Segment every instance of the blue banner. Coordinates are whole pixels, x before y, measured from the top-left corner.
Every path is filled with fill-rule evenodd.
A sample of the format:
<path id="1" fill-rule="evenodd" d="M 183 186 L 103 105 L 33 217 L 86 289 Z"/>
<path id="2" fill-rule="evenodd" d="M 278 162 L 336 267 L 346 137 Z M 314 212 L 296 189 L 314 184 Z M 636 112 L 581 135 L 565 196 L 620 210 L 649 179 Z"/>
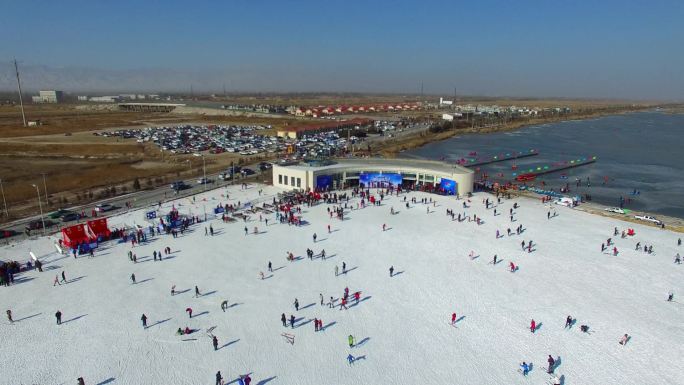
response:
<path id="1" fill-rule="evenodd" d="M 364 187 L 370 188 L 395 186 L 401 185 L 403 178 L 401 174 L 395 173 L 386 173 L 382 174 L 378 173 L 364 173 L 359 175 L 359 183 L 364 185 Z"/>
<path id="2" fill-rule="evenodd" d="M 457 185 L 455 181 L 450 179 L 442 178 L 440 183 L 440 187 L 449 195 L 455 195 L 456 193 L 456 187 Z"/>

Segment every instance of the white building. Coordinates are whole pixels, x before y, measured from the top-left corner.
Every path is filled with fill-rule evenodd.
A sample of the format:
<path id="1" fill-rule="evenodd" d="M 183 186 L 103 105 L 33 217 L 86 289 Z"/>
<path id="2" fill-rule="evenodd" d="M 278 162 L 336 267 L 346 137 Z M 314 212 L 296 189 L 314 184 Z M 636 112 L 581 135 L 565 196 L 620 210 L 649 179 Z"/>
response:
<path id="1" fill-rule="evenodd" d="M 290 190 L 336 189 L 345 186 L 356 186 L 362 184 L 366 187 L 386 187 L 399 185 L 416 187 L 420 185 L 429 187 L 444 191 L 452 195 L 457 194 L 461 196 L 473 191 L 474 177 L 474 172 L 467 168 L 442 162 L 410 159 L 340 159 L 342 160 L 301 163 L 274 164 L 272 172 L 274 186 Z"/>
<path id="2" fill-rule="evenodd" d="M 32 99 L 33 103 L 59 103 L 63 101 L 63 92 L 55 90 L 48 90 L 44 91 L 39 91 L 39 96 L 33 96 Z"/>
<path id="3" fill-rule="evenodd" d="M 443 114 L 442 115 L 442 119 L 446 121 L 453 121 L 454 119 L 461 118 L 463 114 L 459 113 L 448 113 L 450 114 L 445 113 Z"/>
<path id="4" fill-rule="evenodd" d="M 120 101 L 118 96 L 96 96 L 94 97 L 90 97 L 89 101 L 93 102 L 100 103 L 112 103 Z"/>
<path id="5" fill-rule="evenodd" d="M 453 105 L 453 101 L 449 100 L 446 100 L 441 97 L 440 98 L 439 105 L 442 106 L 449 106 Z"/>

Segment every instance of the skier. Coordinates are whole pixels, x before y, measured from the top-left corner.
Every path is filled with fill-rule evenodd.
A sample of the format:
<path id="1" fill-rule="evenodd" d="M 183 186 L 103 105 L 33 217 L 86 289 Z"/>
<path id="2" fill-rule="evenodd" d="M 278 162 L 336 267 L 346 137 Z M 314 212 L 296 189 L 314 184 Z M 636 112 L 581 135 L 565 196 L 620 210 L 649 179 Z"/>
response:
<path id="1" fill-rule="evenodd" d="M 286 317 L 284 313 L 282 313 L 281 317 L 281 321 L 284 328 L 285 327 L 287 326 Z"/>
<path id="2" fill-rule="evenodd" d="M 172 285 L 171 291 L 171 295 L 173 296 L 175 295 L 175 291 L 176 285 Z"/>
<path id="3" fill-rule="evenodd" d="M 196 298 L 200 296 L 201 296 L 200 292 L 197 285 L 196 287 L 195 285 L 195 296 Z"/>
<path id="4" fill-rule="evenodd" d="M 515 272 L 517 269 L 516 265 L 512 262 L 509 263 L 510 268 L 510 272 Z"/>
<path id="5" fill-rule="evenodd" d="M 216 381 L 215 385 L 223 385 L 224 383 L 223 378 L 220 371 L 217 371 L 216 376 Z"/>
<path id="6" fill-rule="evenodd" d="M 142 325 L 144 328 L 145 330 L 147 327 L 147 316 L 143 313 L 141 317 Z"/>
<path id="7" fill-rule="evenodd" d="M 547 360 L 548 364 L 548 368 L 547 373 L 551 374 L 552 373 L 553 373 L 555 362 L 555 361 L 551 355 L 548 355 L 548 359 Z"/>
<path id="8" fill-rule="evenodd" d="M 358 305 L 360 298 L 360 291 L 359 293 L 358 291 L 354 293 L 354 298 L 357 305 Z"/>
<path id="9" fill-rule="evenodd" d="M 63 270 L 61 274 L 62 279 L 61 282 L 67 283 L 67 281 L 65 277 L 65 273 Z"/>
<path id="10" fill-rule="evenodd" d="M 673 297 L 674 295 L 671 291 L 668 295 L 667 301 L 670 302 L 674 301 L 673 300 Z"/>
<path id="11" fill-rule="evenodd" d="M 495 265 L 497 264 L 497 255 L 495 254 L 493 258 L 492 264 Z"/>
<path id="12" fill-rule="evenodd" d="M 215 351 L 218 350 L 218 340 L 216 336 L 213 336 L 212 340 L 213 346 Z"/>
<path id="13" fill-rule="evenodd" d="M 134 273 L 132 273 L 130 278 L 131 278 L 133 284 L 136 284 L 136 278 Z"/>
<path id="14" fill-rule="evenodd" d="M 313 235 L 313 239 L 314 243 L 316 243 L 317 235 L 315 232 Z"/>
<path id="15" fill-rule="evenodd" d="M 10 323 L 13 323 L 14 322 L 12 316 L 12 311 L 8 309 L 6 312 L 7 316 L 8 319 Z"/>
<path id="16" fill-rule="evenodd" d="M 389 274 L 391 278 L 393 275 L 394 269 L 392 265 L 389 269 Z"/>
<path id="17" fill-rule="evenodd" d="M 679 264 L 681 264 L 681 258 L 679 253 L 677 253 L 675 257 L 674 263 Z"/>
<path id="18" fill-rule="evenodd" d="M 189 318 L 192 318 L 192 309 L 189 307 L 184 310 L 189 314 Z"/>
<path id="19" fill-rule="evenodd" d="M 268 271 L 270 272 L 274 271 L 272 269 L 272 263 L 270 260 L 268 263 Z"/>
<path id="20" fill-rule="evenodd" d="M 457 317 L 456 313 L 452 313 L 451 318 L 451 323 L 452 325 L 456 323 L 456 319 Z"/>
<path id="21" fill-rule="evenodd" d="M 227 310 L 228 306 L 228 302 L 229 301 L 225 300 L 221 302 L 221 308 L 224 313 Z"/>
<path id="22" fill-rule="evenodd" d="M 62 315 L 61 311 L 58 310 L 55 314 L 56 320 L 57 325 L 61 325 L 62 321 L 61 322 Z"/>
<path id="23" fill-rule="evenodd" d="M 347 309 L 348 309 L 346 305 L 347 301 L 346 298 L 342 298 L 340 306 L 340 310 L 342 310 L 342 308 Z"/>
<path id="24" fill-rule="evenodd" d="M 532 319 L 530 323 L 530 330 L 533 334 L 536 330 L 536 323 L 534 319 Z"/>
<path id="25" fill-rule="evenodd" d="M 299 309 L 299 303 L 297 297 L 294 302 L 294 306 L 297 312 Z"/>
<path id="26" fill-rule="evenodd" d="M 209 228 L 210 235 L 212 236 L 214 235 L 214 231 L 212 225 L 210 225 Z"/>
<path id="27" fill-rule="evenodd" d="M 349 354 L 347 358 L 348 362 L 348 363 L 350 366 L 354 363 L 355 359 L 355 357 L 351 354 Z"/>
<path id="28" fill-rule="evenodd" d="M 527 375 L 529 372 L 529 367 L 527 363 L 523 361 L 521 365 L 520 366 L 520 371 L 522 372 L 523 376 L 527 376 Z"/>
<path id="29" fill-rule="evenodd" d="M 349 347 L 352 348 L 354 347 L 354 337 L 351 335 L 349 335 L 348 338 Z"/>
<path id="30" fill-rule="evenodd" d="M 386 232 L 386 224 L 383 223 L 382 228 L 383 233 L 385 230 Z"/>
<path id="31" fill-rule="evenodd" d="M 619 340 L 619 344 L 625 346 L 628 341 L 630 338 L 628 334 L 624 334 L 622 338 Z"/>
<path id="32" fill-rule="evenodd" d="M 569 314 L 566 318 L 565 328 L 566 328 L 572 327 L 573 319 Z"/>
<path id="33" fill-rule="evenodd" d="M 292 315 L 290 317 L 290 324 L 291 328 L 294 328 L 295 321 L 295 317 L 296 316 Z"/>

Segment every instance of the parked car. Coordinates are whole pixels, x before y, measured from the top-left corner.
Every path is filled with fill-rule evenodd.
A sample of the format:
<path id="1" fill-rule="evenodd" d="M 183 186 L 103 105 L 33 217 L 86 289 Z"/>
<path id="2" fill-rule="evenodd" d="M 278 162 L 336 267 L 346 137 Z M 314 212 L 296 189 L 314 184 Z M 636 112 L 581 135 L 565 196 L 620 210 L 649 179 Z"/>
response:
<path id="1" fill-rule="evenodd" d="M 662 224 L 662 222 L 656 218 L 652 216 L 644 215 L 637 215 L 636 214 L 635 219 L 650 222 L 658 225 Z"/>
<path id="2" fill-rule="evenodd" d="M 61 217 L 62 222 L 68 222 L 80 219 L 80 215 L 76 213 L 71 212 L 71 213 L 66 214 Z"/>
<path id="3" fill-rule="evenodd" d="M 264 171 L 272 168 L 272 164 L 267 162 L 262 162 L 258 164 L 261 171 Z"/>
<path id="4" fill-rule="evenodd" d="M 197 183 L 198 184 L 202 185 L 203 184 L 208 184 L 213 183 L 213 180 L 212 180 L 208 178 L 202 178 L 198 180 Z"/>
<path id="5" fill-rule="evenodd" d="M 18 234 L 15 230 L 5 229 L 0 229 L 0 239 L 5 239 L 13 236 Z"/>
<path id="6" fill-rule="evenodd" d="M 616 207 L 611 207 L 609 208 L 605 208 L 604 210 L 608 212 L 621 214 L 625 214 L 625 212 L 623 209 Z"/>
<path id="7" fill-rule="evenodd" d="M 54 219 L 58 219 L 67 214 L 73 213 L 72 211 L 64 209 L 60 209 L 56 211 L 49 214 L 48 215 L 49 218 Z"/>
<path id="8" fill-rule="evenodd" d="M 34 220 L 28 223 L 25 227 L 28 230 L 33 230 L 42 229 L 43 227 L 43 220 L 37 219 L 39 220 Z M 52 221 L 48 219 L 47 219 L 45 221 L 44 219 L 45 227 L 50 227 L 56 224 Z"/>
<path id="9" fill-rule="evenodd" d="M 254 175 L 255 173 L 255 171 L 249 168 L 242 168 L 242 170 L 240 172 L 244 175 Z"/>
<path id="10" fill-rule="evenodd" d="M 104 212 L 114 210 L 115 208 L 116 207 L 111 204 L 107 203 L 102 203 L 104 204 L 100 204 L 96 205 L 95 210 L 98 212 Z"/>

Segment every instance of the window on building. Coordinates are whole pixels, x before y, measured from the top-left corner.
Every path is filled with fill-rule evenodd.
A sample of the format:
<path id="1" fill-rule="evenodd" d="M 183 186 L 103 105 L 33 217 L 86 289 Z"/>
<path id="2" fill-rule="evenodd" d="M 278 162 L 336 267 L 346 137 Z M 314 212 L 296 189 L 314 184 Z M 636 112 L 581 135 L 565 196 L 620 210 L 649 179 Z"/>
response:
<path id="1" fill-rule="evenodd" d="M 283 178 L 282 174 L 279 174 L 278 177 L 278 182 L 279 184 L 283 184 Z"/>
<path id="2" fill-rule="evenodd" d="M 301 188 L 301 178 L 297 178 L 297 187 L 300 188 Z"/>
<path id="3" fill-rule="evenodd" d="M 294 187 L 295 185 L 295 178 L 296 177 L 292 176 L 290 178 L 290 185 Z"/>

